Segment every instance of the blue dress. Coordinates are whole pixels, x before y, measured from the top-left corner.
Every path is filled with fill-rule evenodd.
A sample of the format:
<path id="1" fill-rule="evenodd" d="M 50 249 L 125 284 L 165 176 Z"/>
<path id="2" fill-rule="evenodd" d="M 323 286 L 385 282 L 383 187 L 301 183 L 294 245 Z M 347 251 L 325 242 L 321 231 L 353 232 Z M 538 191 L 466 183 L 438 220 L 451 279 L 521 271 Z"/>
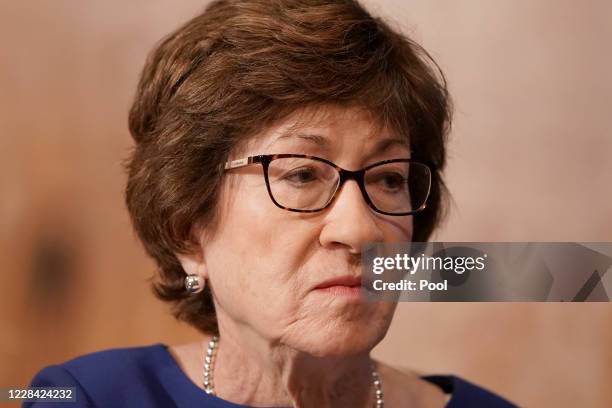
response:
<path id="1" fill-rule="evenodd" d="M 56 402 L 26 402 L 22 407 L 50 408 L 115 407 L 218 408 L 249 408 L 207 394 L 186 376 L 163 344 L 157 344 L 151 346 L 110 350 L 97 352 L 80 357 L 62 364 L 46 367 L 35 376 L 31 383 L 31 387 L 42 387 L 63 386 L 76 388 L 76 403 Z M 481 407 L 494 408 L 506 408 L 515 406 L 492 393 L 455 376 L 425 376 L 424 379 L 440 387 L 446 393 L 452 393 L 447 408 Z"/>

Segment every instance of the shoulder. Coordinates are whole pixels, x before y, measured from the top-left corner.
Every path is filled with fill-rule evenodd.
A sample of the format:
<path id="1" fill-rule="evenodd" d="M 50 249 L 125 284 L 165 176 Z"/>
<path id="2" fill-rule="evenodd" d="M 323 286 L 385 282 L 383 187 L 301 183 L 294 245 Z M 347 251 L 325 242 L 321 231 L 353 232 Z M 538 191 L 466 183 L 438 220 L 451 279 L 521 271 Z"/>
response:
<path id="1" fill-rule="evenodd" d="M 71 372 L 82 376 L 99 375 L 101 371 L 106 372 L 110 371 L 120 375 L 128 375 L 136 371 L 141 371 L 153 368 L 159 365 L 165 355 L 165 346 L 159 344 L 149 346 L 128 348 L 122 348 L 100 351 L 84 355 L 63 363 L 61 366 Z"/>
<path id="2" fill-rule="evenodd" d="M 118 401 L 122 401 L 124 405 L 138 395 L 140 402 L 149 398 L 158 402 L 164 399 L 160 392 L 155 395 L 151 395 L 153 390 L 161 388 L 156 386 L 160 381 L 159 374 L 168 362 L 165 346 L 159 344 L 152 346 L 106 350 L 84 355 L 64 363 L 47 367 L 41 370 L 33 379 L 31 385 L 36 387 L 51 386 L 59 386 L 74 387 L 77 395 L 77 406 L 116 406 Z"/>
<path id="3" fill-rule="evenodd" d="M 432 375 L 422 377 L 423 379 L 436 385 L 448 393 L 452 395 L 447 408 L 457 408 L 477 406 L 484 406 L 492 408 L 516 408 L 517 406 L 493 392 L 471 382 L 457 376 L 451 375 Z"/>
<path id="4" fill-rule="evenodd" d="M 512 408 L 516 406 L 498 395 L 486 389 L 459 377 L 451 375 L 437 375 L 421 376 L 409 370 L 394 368 L 384 364 L 378 364 L 380 374 L 383 379 L 383 390 L 386 402 L 396 402 L 401 404 L 410 401 L 411 406 L 426 407 L 437 407 L 460 408 L 469 407 Z"/>
<path id="5" fill-rule="evenodd" d="M 165 346 L 159 344 L 145 347 L 123 348 L 100 351 L 78 357 L 61 364 L 44 369 L 41 373 L 56 374 L 60 372 L 71 376 L 84 385 L 100 384 L 104 383 L 119 387 L 134 386 L 134 381 L 143 381 L 152 379 L 150 375 L 146 378 L 145 375 L 155 372 L 163 364 L 166 357 Z"/>

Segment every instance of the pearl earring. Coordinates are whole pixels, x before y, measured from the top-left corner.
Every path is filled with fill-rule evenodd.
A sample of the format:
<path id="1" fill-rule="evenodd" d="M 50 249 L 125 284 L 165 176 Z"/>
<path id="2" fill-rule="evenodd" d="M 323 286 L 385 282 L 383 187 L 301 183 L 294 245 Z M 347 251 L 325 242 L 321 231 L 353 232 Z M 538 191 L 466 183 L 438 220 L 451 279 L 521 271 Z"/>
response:
<path id="1" fill-rule="evenodd" d="M 186 291 L 190 293 L 190 294 L 194 294 L 198 293 L 202 291 L 205 285 L 205 283 L 203 279 L 200 275 L 196 274 L 188 274 L 185 278 L 184 283 Z"/>

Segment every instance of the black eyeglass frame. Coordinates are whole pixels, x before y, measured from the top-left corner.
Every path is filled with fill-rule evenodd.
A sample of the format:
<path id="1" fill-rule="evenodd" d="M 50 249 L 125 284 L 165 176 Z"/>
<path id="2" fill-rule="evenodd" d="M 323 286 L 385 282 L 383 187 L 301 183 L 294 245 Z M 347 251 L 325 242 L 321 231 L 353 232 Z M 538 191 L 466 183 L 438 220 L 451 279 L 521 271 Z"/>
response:
<path id="1" fill-rule="evenodd" d="M 273 203 L 278 207 L 285 210 L 294 212 L 309 213 L 319 212 L 327 208 L 332 204 L 336 197 L 338 192 L 346 181 L 351 180 L 355 180 L 359 187 L 363 197 L 366 202 L 375 212 L 386 215 L 395 216 L 406 216 L 415 214 L 425 209 L 430 195 L 433 175 L 431 166 L 421 161 L 406 158 L 398 159 L 392 159 L 374 163 L 359 170 L 352 171 L 344 169 L 334 163 L 322 158 L 314 156 L 301 154 L 268 154 L 264 155 L 257 155 L 229 161 L 224 164 L 224 171 L 240 168 L 254 164 L 261 164 L 263 168 L 264 177 L 269 195 Z M 287 207 L 282 205 L 276 201 L 271 190 L 268 173 L 269 166 L 272 161 L 282 158 L 306 158 L 325 163 L 333 167 L 339 174 L 339 180 L 335 190 L 331 195 L 327 203 L 322 208 L 305 210 Z M 377 208 L 370 198 L 366 190 L 365 181 L 365 174 L 367 170 L 382 165 L 396 162 L 415 163 L 426 167 L 429 173 L 429 181 L 426 196 L 422 205 L 418 208 L 409 212 L 399 213 L 391 213 L 383 211 Z"/>

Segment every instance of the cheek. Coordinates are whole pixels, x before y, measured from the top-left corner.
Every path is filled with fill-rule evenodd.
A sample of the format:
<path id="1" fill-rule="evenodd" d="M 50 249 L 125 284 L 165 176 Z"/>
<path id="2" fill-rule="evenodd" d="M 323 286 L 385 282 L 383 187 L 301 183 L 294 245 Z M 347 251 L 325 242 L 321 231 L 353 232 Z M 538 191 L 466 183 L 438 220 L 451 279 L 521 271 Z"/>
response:
<path id="1" fill-rule="evenodd" d="M 383 231 L 384 241 L 389 242 L 412 241 L 413 231 L 413 216 L 401 217 L 386 216 L 380 220 L 379 226 Z"/>
<path id="2" fill-rule="evenodd" d="M 296 222 L 290 215 L 275 207 L 268 197 L 264 187 L 263 195 L 258 192 L 250 194 L 237 194 L 227 213 L 232 216 L 224 217 L 215 239 L 204 248 L 211 283 L 220 315 L 250 326 L 267 337 L 278 337 L 290 323 L 299 309 L 299 299 L 306 283 L 299 272 L 315 237 L 308 224 Z"/>

